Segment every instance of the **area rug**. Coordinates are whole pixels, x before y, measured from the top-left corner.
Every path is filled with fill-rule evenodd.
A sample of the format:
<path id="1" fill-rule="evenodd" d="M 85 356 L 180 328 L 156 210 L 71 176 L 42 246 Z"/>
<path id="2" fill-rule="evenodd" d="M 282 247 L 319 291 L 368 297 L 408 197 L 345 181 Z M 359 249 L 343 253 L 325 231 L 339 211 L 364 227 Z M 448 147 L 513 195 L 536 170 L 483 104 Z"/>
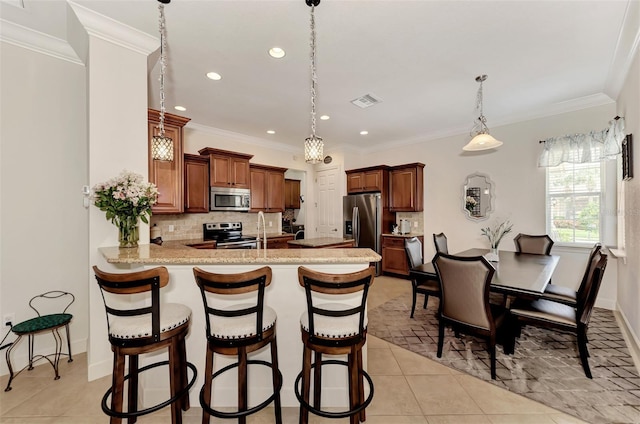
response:
<path id="1" fill-rule="evenodd" d="M 594 308 L 588 333 L 590 357 L 589 361 L 593 379 L 585 378 L 577 350 L 576 338 L 571 334 L 524 326 L 521 336 L 517 341 L 514 355 L 504 355 L 499 345 L 497 351 L 497 380 L 491 380 L 489 366 L 490 362 L 485 342 L 481 339 L 465 335 L 456 338 L 451 330 L 447 328 L 442 358 L 437 358 L 438 322 L 437 315 L 438 299 L 430 297 L 427 309 L 422 309 L 422 295 L 418 299 L 414 319 L 410 318 L 411 295 L 401 295 L 369 311 L 368 332 L 379 338 L 427 357 L 442 364 L 464 372 L 591 423 L 640 423 L 640 378 L 612 312 L 601 308 Z"/>

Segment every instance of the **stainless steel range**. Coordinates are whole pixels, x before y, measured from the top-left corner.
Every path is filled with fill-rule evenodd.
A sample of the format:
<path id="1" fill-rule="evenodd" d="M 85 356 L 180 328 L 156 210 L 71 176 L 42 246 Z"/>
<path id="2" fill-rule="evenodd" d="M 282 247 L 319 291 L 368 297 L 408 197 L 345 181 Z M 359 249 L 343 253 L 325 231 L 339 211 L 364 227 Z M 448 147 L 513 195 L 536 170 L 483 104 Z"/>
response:
<path id="1" fill-rule="evenodd" d="M 257 237 L 246 237 L 242 235 L 242 223 L 238 222 L 218 222 L 214 223 L 203 223 L 203 240 L 216 240 L 218 249 L 257 249 Z"/>

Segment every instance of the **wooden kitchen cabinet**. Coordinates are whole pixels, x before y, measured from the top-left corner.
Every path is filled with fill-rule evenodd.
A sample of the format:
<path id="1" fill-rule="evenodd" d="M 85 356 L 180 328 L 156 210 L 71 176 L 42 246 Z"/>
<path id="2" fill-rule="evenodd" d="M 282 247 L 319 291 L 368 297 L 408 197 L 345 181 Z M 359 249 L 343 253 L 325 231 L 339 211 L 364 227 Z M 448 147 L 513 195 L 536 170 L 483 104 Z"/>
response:
<path id="1" fill-rule="evenodd" d="M 375 167 L 357 169 L 345 171 L 347 178 L 347 190 L 348 194 L 353 194 L 371 192 L 384 192 L 387 190 L 388 182 L 388 166 L 377 166 Z"/>
<path id="2" fill-rule="evenodd" d="M 205 156 L 189 154 L 184 154 L 184 213 L 209 213 L 209 208 L 210 183 L 209 174 L 209 157 Z"/>
<path id="3" fill-rule="evenodd" d="M 208 147 L 197 151 L 201 155 L 209 156 L 210 166 L 210 186 L 215 187 L 250 188 L 250 177 L 249 160 L 254 156 L 246 154 L 228 151 Z"/>
<path id="4" fill-rule="evenodd" d="M 251 211 L 262 211 L 271 213 L 276 212 L 284 212 L 285 182 L 284 174 L 288 168 L 281 168 L 263 165 L 252 164 L 250 167 Z"/>
<path id="5" fill-rule="evenodd" d="M 301 182 L 298 180 L 285 179 L 285 209 L 300 209 L 301 205 L 300 194 L 300 186 Z"/>
<path id="6" fill-rule="evenodd" d="M 267 236 L 267 249 L 288 249 L 288 241 L 294 240 L 294 235 L 288 234 L 289 235 L 271 236 Z"/>
<path id="7" fill-rule="evenodd" d="M 387 235 L 382 235 L 382 272 L 391 274 L 409 276 L 409 266 L 404 247 L 404 240 L 408 237 Z M 423 244 L 423 236 L 418 236 L 418 238 Z"/>
<path id="8" fill-rule="evenodd" d="M 172 139 L 174 151 L 174 161 L 165 161 L 153 160 L 151 152 L 151 143 L 153 136 L 159 135 L 160 112 L 153 109 L 148 109 L 148 180 L 156 185 L 159 191 L 158 202 L 152 208 L 152 214 L 175 214 L 184 212 L 183 185 L 184 181 L 183 168 L 184 163 L 183 152 L 183 128 L 191 119 L 176 115 L 165 113 L 164 126 L 166 136 Z"/>
<path id="9" fill-rule="evenodd" d="M 420 163 L 414 163 L 391 168 L 389 175 L 389 208 L 391 212 L 403 212 L 424 211 L 424 206 L 423 195 L 424 189 L 423 180 L 424 164 Z"/>

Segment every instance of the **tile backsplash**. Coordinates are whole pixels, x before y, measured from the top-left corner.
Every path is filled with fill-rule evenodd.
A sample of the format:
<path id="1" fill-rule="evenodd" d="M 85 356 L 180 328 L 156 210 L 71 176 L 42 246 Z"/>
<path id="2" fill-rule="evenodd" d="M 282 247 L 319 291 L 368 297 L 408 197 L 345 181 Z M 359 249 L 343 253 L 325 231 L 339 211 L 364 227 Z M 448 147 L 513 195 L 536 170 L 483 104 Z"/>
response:
<path id="1" fill-rule="evenodd" d="M 411 230 L 410 234 L 414 233 L 422 235 L 424 234 L 424 212 L 396 212 L 396 224 L 399 224 L 400 219 L 408 219 L 411 223 Z M 416 222 L 418 226 L 414 226 Z"/>
<path id="2" fill-rule="evenodd" d="M 197 239 L 202 237 L 203 233 L 203 228 L 202 224 L 214 222 L 241 222 L 243 226 L 243 235 L 256 235 L 257 231 L 258 213 L 226 212 L 210 212 L 206 214 L 185 214 L 163 215 L 153 215 L 151 218 L 151 226 L 157 225 L 160 229 L 162 239 L 166 241 L 174 240 Z M 282 213 L 265 213 L 266 234 L 279 234 L 282 230 Z"/>

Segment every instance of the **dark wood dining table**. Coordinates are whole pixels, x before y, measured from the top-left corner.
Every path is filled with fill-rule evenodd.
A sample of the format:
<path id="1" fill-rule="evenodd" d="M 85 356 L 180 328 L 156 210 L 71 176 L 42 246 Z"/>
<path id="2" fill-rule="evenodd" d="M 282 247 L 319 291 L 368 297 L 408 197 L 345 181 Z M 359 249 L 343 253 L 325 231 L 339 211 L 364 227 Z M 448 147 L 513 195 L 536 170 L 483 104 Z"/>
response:
<path id="1" fill-rule="evenodd" d="M 518 297 L 538 297 L 542 294 L 549 283 L 559 260 L 559 256 L 553 255 L 545 255 L 529 254 L 506 251 L 499 251 L 499 262 L 490 262 L 496 270 L 491 285 L 491 290 L 497 292 Z M 422 279 L 438 279 L 432 262 L 427 262 L 414 268 L 409 271 L 411 278 Z M 455 255 L 468 257 L 475 256 L 482 256 L 490 251 L 486 249 L 478 249 L 474 248 L 457 253 Z"/>

